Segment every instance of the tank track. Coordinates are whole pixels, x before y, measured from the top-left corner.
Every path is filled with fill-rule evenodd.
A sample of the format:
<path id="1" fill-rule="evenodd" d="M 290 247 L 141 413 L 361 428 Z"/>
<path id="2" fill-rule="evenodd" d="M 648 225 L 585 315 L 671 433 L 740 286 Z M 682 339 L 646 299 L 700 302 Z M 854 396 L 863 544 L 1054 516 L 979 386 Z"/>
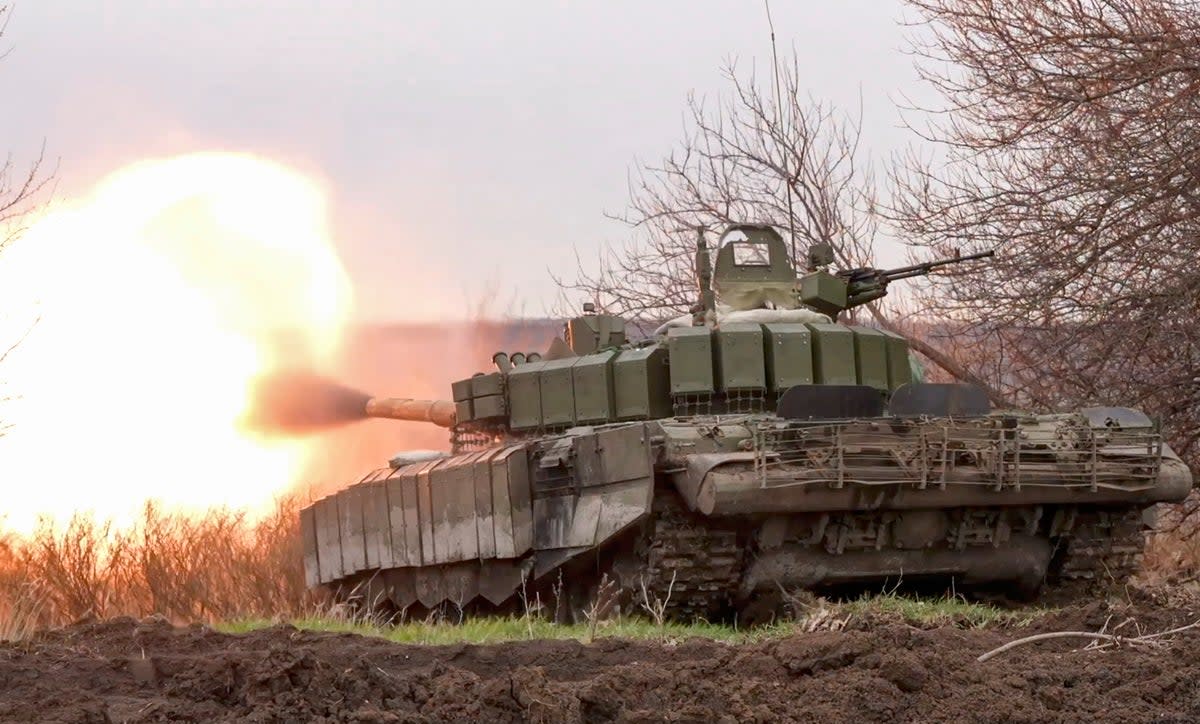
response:
<path id="1" fill-rule="evenodd" d="M 1061 542 L 1065 546 L 1051 582 L 1066 586 L 1102 586 L 1123 584 L 1140 570 L 1146 542 L 1141 509 L 1135 509 L 1119 513 L 1084 511 L 1078 513 L 1072 535 Z"/>
<path id="2" fill-rule="evenodd" d="M 665 602 L 666 616 L 682 620 L 711 619 L 733 609 L 745 561 L 746 549 L 735 529 L 718 527 L 713 521 L 688 512 L 675 494 L 661 490 L 654 500 L 654 517 L 639 552 L 640 573 L 632 586 L 634 602 Z M 1140 508 L 1122 511 L 1078 511 L 1071 535 L 1060 539 L 1061 550 L 1052 566 L 1047 584 L 1051 590 L 1092 589 L 1123 585 L 1140 571 L 1146 542 L 1146 534 Z M 641 590 L 642 581 L 646 587 L 645 595 Z"/>
<path id="3" fill-rule="evenodd" d="M 688 512 L 674 493 L 664 491 L 656 494 L 653 507 L 654 517 L 650 525 L 651 534 L 641 550 L 644 568 L 634 594 L 636 602 L 653 604 L 660 603 L 669 617 L 684 620 L 713 617 L 728 609 L 741 577 L 744 552 L 736 530 L 715 525 L 713 520 L 701 518 Z M 644 581 L 645 593 L 640 589 Z"/>
<path id="4" fill-rule="evenodd" d="M 691 513 L 672 489 L 656 490 L 650 518 L 595 560 L 599 567 L 575 572 L 584 585 L 569 593 L 568 609 L 582 611 L 597 600 L 603 575 L 616 583 L 614 600 L 624 611 L 654 614 L 657 607 L 668 620 L 721 620 L 736 612 L 739 620 L 753 621 L 778 614 L 783 602 L 761 592 L 747 600 L 738 599 L 749 550 L 746 532 L 732 523 Z M 1078 510 L 1067 535 L 1061 536 L 1041 591 L 1071 596 L 1098 589 L 1123 585 L 1140 570 L 1146 539 L 1141 508 L 1122 510 Z M 1038 590 L 1014 591 L 1018 598 L 1038 597 Z M 562 594 L 545 591 L 548 601 Z M 348 584 L 345 590 L 358 590 Z M 561 587 L 562 576 L 555 579 Z"/>

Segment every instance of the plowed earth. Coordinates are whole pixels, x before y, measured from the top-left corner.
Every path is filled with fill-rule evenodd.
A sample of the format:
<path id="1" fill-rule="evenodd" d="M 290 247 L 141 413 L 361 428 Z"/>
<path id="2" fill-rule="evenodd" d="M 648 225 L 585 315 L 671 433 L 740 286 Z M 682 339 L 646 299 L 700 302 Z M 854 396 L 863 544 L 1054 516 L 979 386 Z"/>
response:
<path id="1" fill-rule="evenodd" d="M 0 719 L 10 721 L 83 722 L 220 721 L 545 721 L 549 722 L 668 721 L 981 721 L 1200 721 L 1200 629 L 1178 634 L 1160 645 L 1081 650 L 1086 641 L 1054 641 L 1018 647 L 981 664 L 975 657 L 1008 641 L 1037 632 L 1108 629 L 1127 621 L 1119 633 L 1160 631 L 1197 620 L 1195 610 L 1144 603 L 1131 606 L 1091 602 L 1051 614 L 1021 628 L 967 629 L 951 626 L 925 630 L 895 621 L 856 620 L 846 631 L 799 633 L 783 639 L 737 645 L 695 640 L 674 644 L 602 639 L 593 644 L 549 641 L 434 647 L 406 646 L 356 635 L 313 633 L 282 626 L 242 635 L 221 634 L 203 627 L 174 627 L 163 621 L 112 620 L 42 633 L 28 642 L 0 645 Z"/>

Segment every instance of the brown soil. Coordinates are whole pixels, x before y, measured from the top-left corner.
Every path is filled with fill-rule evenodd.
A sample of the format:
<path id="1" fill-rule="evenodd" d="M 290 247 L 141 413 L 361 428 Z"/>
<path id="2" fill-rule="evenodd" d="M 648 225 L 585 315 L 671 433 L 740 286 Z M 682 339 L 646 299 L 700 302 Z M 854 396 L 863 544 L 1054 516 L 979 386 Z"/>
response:
<path id="1" fill-rule="evenodd" d="M 1111 628 L 1128 620 L 1119 633 L 1158 631 L 1197 620 L 1193 607 L 1142 602 L 1132 606 L 1091 602 L 1048 616 L 1027 627 L 970 630 L 952 627 L 924 630 L 894 621 L 860 621 L 847 631 L 806 633 L 756 644 L 732 645 L 696 640 L 671 645 L 602 639 L 593 644 L 541 641 L 482 646 L 409 647 L 352 635 L 308 633 L 282 626 L 243 635 L 224 635 L 200 626 L 176 627 L 159 620 L 87 623 L 40 634 L 30 641 L 0 646 L 0 719 L 7 721 L 88 722 L 201 721 L 567 721 L 603 722 L 826 721 L 1195 721 L 1200 719 L 1200 629 L 1179 634 L 1161 646 L 1079 651 L 1084 642 L 1056 641 L 1020 647 L 982 664 L 975 657 L 1003 643 L 1035 632 Z"/>

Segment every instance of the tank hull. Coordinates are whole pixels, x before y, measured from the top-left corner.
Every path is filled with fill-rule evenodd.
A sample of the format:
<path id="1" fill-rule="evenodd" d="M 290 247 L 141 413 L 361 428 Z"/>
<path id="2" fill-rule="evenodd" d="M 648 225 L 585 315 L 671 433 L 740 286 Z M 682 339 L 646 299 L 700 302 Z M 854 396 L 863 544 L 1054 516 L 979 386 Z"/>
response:
<path id="1" fill-rule="evenodd" d="M 1192 489 L 1192 475 L 1149 426 L 1105 426 L 1085 412 L 1061 415 L 993 415 L 969 420 L 880 418 L 816 422 L 752 415 L 664 420 L 581 427 L 379 472 L 307 508 L 301 516 L 307 581 L 348 597 L 405 608 L 521 606 L 543 588 L 587 599 L 606 575 L 632 605 L 660 602 L 670 615 L 714 617 L 749 605 L 778 591 L 909 577 L 937 576 L 966 584 L 1003 583 L 1026 596 L 1049 580 L 1126 576 L 1135 569 L 1153 504 L 1181 500 Z"/>

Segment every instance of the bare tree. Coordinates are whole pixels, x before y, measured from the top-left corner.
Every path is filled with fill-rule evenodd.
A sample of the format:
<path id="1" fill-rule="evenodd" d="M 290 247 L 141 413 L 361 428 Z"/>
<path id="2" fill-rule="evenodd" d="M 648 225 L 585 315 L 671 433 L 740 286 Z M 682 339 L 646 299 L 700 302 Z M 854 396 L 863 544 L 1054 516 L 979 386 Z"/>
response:
<path id="1" fill-rule="evenodd" d="M 695 228 L 717 229 L 731 222 L 768 223 L 791 233 L 793 253 L 802 257 L 812 243 L 830 243 L 841 267 L 868 266 L 881 229 L 872 167 L 860 149 L 862 113 L 847 114 L 807 94 L 800 85 L 800 64 L 794 53 L 784 66 L 774 66 L 772 82 L 765 89 L 753 71 L 743 74 L 731 63 L 722 71 L 731 92 L 711 106 L 693 95 L 687 103 L 685 138 L 679 147 L 659 162 L 639 168 L 631 178 L 629 207 L 616 217 L 635 229 L 635 239 L 624 246 L 605 248 L 592 268 L 580 261 L 574 280 L 557 280 L 564 293 L 595 301 L 599 307 L 644 323 L 684 313 L 695 303 L 693 264 Z M 926 327 L 908 323 L 895 305 L 872 304 L 850 316 L 866 312 L 878 326 L 907 334 L 914 349 L 940 367 L 950 377 L 981 385 L 997 404 L 1007 404 L 1008 400 L 975 371 L 962 364 L 956 355 L 923 340 Z"/>
<path id="2" fill-rule="evenodd" d="M 24 228 L 21 222 L 26 215 L 36 207 L 40 192 L 44 190 L 53 175 L 46 172 L 44 150 L 44 146 L 34 161 L 22 167 L 17 164 L 10 153 L 0 165 L 0 250 L 17 237 Z M 11 7 L 7 5 L 0 5 L 0 40 L 4 37 L 10 15 Z M 8 51 L 0 50 L 0 60 L 6 55 Z"/>
<path id="3" fill-rule="evenodd" d="M 807 96 L 801 89 L 798 60 L 794 57 L 778 72 L 779 104 L 770 89 L 764 89 L 753 71 L 742 74 L 733 62 L 722 71 L 731 93 L 713 104 L 693 95 L 687 101 L 685 138 L 679 147 L 657 163 L 638 168 L 629 180 L 630 201 L 627 210 L 613 216 L 635 228 L 634 242 L 603 250 L 594 267 L 580 263 L 575 280 L 558 280 L 566 293 L 596 301 L 602 309 L 640 319 L 660 319 L 686 312 L 695 301 L 693 265 L 695 228 L 716 229 L 731 222 L 769 223 L 793 233 L 793 248 L 804 254 L 812 242 L 830 242 L 843 262 L 868 260 L 877 231 L 872 174 L 861 162 L 859 117 L 838 112 L 830 104 Z"/>
<path id="4" fill-rule="evenodd" d="M 1052 3 L 1029 0 L 909 0 L 920 15 L 913 51 L 924 79 L 939 91 L 945 105 L 925 110 L 918 132 L 942 151 L 931 160 L 909 155 L 899 167 L 893 220 L 923 247 L 943 252 L 948 246 L 998 249 L 995 265 L 958 269 L 934 281 L 929 290 L 959 341 L 959 361 L 1023 404 L 1044 408 L 1093 403 L 1137 405 L 1167 418 L 1171 443 L 1195 467 L 1200 461 L 1200 255 L 1200 17 L 1195 4 L 1168 0 L 1075 0 Z M 1004 364 L 990 366 L 970 349 L 1001 356 Z"/>
<path id="5" fill-rule="evenodd" d="M 24 222 L 30 212 L 36 209 L 54 174 L 46 170 L 44 146 L 36 158 L 28 164 L 20 165 L 9 154 L 0 165 L 0 253 L 25 230 Z M 28 333 L 27 329 L 15 339 L 0 339 L 0 364 L 6 360 Z M 0 5 L 0 40 L 4 37 L 11 9 L 9 5 Z M 0 414 L 0 436 L 8 427 Z M 0 388 L 0 404 L 7 399 Z M 0 50 L 0 60 L 6 55 L 6 51 Z"/>

